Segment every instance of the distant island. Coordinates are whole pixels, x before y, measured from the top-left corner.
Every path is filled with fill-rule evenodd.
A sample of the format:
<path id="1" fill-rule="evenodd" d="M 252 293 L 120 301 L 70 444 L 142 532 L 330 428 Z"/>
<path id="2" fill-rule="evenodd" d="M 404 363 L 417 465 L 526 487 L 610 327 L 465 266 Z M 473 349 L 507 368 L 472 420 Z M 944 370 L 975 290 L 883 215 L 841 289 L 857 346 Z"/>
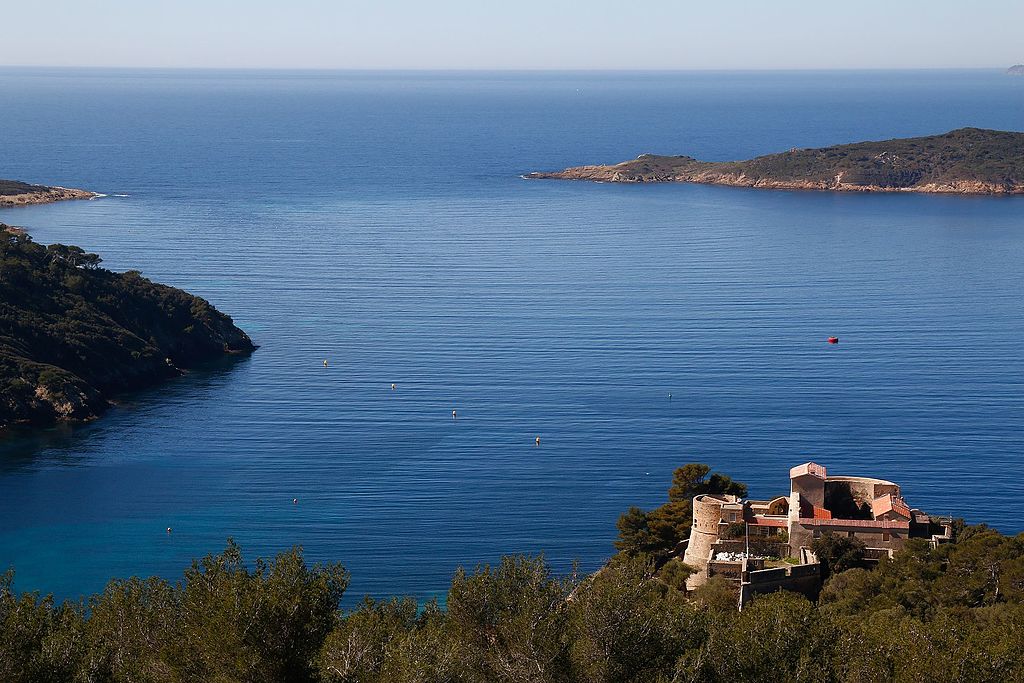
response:
<path id="1" fill-rule="evenodd" d="M 580 166 L 554 172 L 536 172 L 523 176 L 530 179 L 563 179 L 629 183 L 660 182 L 685 182 L 758 188 L 875 192 L 909 192 L 975 194 L 1024 194 L 1024 133 L 965 128 L 935 136 L 863 142 L 813 149 L 797 149 L 741 161 L 711 162 L 683 156 L 640 155 L 637 159 L 612 165 Z"/>
<path id="2" fill-rule="evenodd" d="M 100 195 L 96 193 L 84 190 L 54 186 L 35 185 L 19 181 L 0 179 L 0 208 L 7 207 L 50 203 L 60 201 L 78 199 L 91 199 Z"/>
<path id="3" fill-rule="evenodd" d="M 1013 75 L 1024 76 L 1024 64 L 1017 64 L 1009 68 L 1006 73 L 1009 75 Z"/>
<path id="4" fill-rule="evenodd" d="M 36 244 L 23 230 L 0 224 L 0 429 L 18 424 L 43 425 L 92 419 L 106 408 L 110 398 L 120 392 L 143 388 L 181 374 L 183 369 L 228 353 L 249 353 L 256 348 L 248 336 L 208 302 L 184 291 L 150 281 L 137 272 L 115 273 L 100 267 L 100 257 L 74 246 Z"/>

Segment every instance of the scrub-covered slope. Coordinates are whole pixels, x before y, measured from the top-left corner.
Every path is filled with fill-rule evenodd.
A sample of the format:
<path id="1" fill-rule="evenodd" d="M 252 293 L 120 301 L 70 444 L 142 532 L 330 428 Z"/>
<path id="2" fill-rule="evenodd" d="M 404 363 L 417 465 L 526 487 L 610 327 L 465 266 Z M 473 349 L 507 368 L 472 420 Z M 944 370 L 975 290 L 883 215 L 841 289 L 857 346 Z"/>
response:
<path id="1" fill-rule="evenodd" d="M 634 160 L 612 165 L 580 166 L 556 172 L 532 173 L 525 177 L 588 180 L 610 182 L 689 182 L 763 188 L 853 191 L 901 191 L 974 194 L 1024 194 L 1024 133 L 965 128 L 941 135 L 850 144 L 814 149 L 797 149 L 743 161 L 717 162 L 702 161 L 686 156 L 663 156 L 644 154 Z"/>
<path id="2" fill-rule="evenodd" d="M 255 348 L 248 336 L 208 302 L 181 290 L 155 283 L 135 272 L 115 273 L 100 267 L 100 257 L 73 246 L 36 244 L 22 232 L 0 225 L 0 427 L 23 422 L 40 424 L 91 419 L 104 409 L 110 396 L 118 392 L 145 387 L 180 374 L 182 369 L 226 353 L 246 353 Z"/>

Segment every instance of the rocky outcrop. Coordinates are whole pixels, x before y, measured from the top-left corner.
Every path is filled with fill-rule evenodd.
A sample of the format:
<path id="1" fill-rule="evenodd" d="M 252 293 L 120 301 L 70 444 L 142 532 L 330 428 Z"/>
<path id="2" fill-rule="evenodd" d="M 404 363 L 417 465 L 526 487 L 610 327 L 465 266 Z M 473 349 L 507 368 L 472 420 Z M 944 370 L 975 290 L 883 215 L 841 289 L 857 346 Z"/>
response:
<path id="1" fill-rule="evenodd" d="M 1006 73 L 1010 75 L 1024 76 L 1024 64 L 1018 64 L 1009 68 Z"/>
<path id="2" fill-rule="evenodd" d="M 99 267 L 99 257 L 72 246 L 35 244 L 29 236 L 0 226 L 0 427 L 25 423 L 41 425 L 88 420 L 100 414 L 117 393 L 148 387 L 182 374 L 183 370 L 227 354 L 246 354 L 256 349 L 249 337 L 207 301 L 183 291 L 147 280 L 137 272 L 115 273 Z"/>
<path id="3" fill-rule="evenodd" d="M 11 180 L 0 180 L 0 207 L 5 207 L 29 205 L 50 203 L 59 201 L 79 199 L 91 199 L 99 195 L 96 193 L 84 190 L 54 186 L 35 185 Z"/>
<path id="4" fill-rule="evenodd" d="M 562 171 L 531 173 L 523 177 L 534 179 L 565 179 L 623 183 L 684 182 L 770 189 L 875 192 L 909 192 L 971 194 L 1024 194 L 1024 133 L 961 129 L 944 135 L 854 144 L 814 149 L 797 149 L 744 161 L 722 162 L 701 161 L 687 156 L 663 156 L 644 154 L 634 160 L 612 165 L 593 165 L 570 168 Z"/>

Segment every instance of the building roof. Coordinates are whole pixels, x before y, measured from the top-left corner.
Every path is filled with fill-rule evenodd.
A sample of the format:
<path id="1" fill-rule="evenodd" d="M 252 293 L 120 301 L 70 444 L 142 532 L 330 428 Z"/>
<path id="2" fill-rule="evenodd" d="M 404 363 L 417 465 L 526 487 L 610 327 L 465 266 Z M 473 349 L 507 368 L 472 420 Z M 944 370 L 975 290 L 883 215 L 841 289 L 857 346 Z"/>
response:
<path id="1" fill-rule="evenodd" d="M 793 479 L 803 476 L 814 476 L 822 479 L 826 479 L 826 467 L 812 462 L 808 462 L 797 466 L 790 469 L 790 478 Z"/>
<path id="2" fill-rule="evenodd" d="M 822 526 L 843 527 L 851 529 L 909 529 L 909 520 L 864 520 L 842 519 L 819 519 L 800 517 L 799 524 L 806 526 Z"/>
<path id="3" fill-rule="evenodd" d="M 783 528 L 787 528 L 788 524 L 788 519 L 781 517 L 775 517 L 753 516 L 749 522 L 752 525 L 759 526 Z"/>
<path id="4" fill-rule="evenodd" d="M 911 517 L 909 506 L 900 498 L 891 494 L 886 494 L 877 498 L 872 501 L 872 515 L 877 518 L 888 513 L 893 512 L 907 519 Z"/>

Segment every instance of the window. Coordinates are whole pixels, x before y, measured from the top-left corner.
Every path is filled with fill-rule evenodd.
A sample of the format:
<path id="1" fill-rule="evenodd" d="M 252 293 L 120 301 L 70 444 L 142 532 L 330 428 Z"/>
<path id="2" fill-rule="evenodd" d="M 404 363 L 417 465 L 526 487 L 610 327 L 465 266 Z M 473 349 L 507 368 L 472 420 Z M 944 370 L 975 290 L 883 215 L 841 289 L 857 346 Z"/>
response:
<path id="1" fill-rule="evenodd" d="M 890 541 L 890 534 L 888 531 L 884 531 L 882 537 L 883 535 L 883 541 L 886 542 Z"/>
<path id="2" fill-rule="evenodd" d="M 848 531 L 848 538 L 854 538 L 855 536 L 855 532 L 853 531 Z"/>
<path id="3" fill-rule="evenodd" d="M 821 537 L 821 530 L 817 528 L 816 527 L 813 531 L 813 538 L 817 539 Z"/>

